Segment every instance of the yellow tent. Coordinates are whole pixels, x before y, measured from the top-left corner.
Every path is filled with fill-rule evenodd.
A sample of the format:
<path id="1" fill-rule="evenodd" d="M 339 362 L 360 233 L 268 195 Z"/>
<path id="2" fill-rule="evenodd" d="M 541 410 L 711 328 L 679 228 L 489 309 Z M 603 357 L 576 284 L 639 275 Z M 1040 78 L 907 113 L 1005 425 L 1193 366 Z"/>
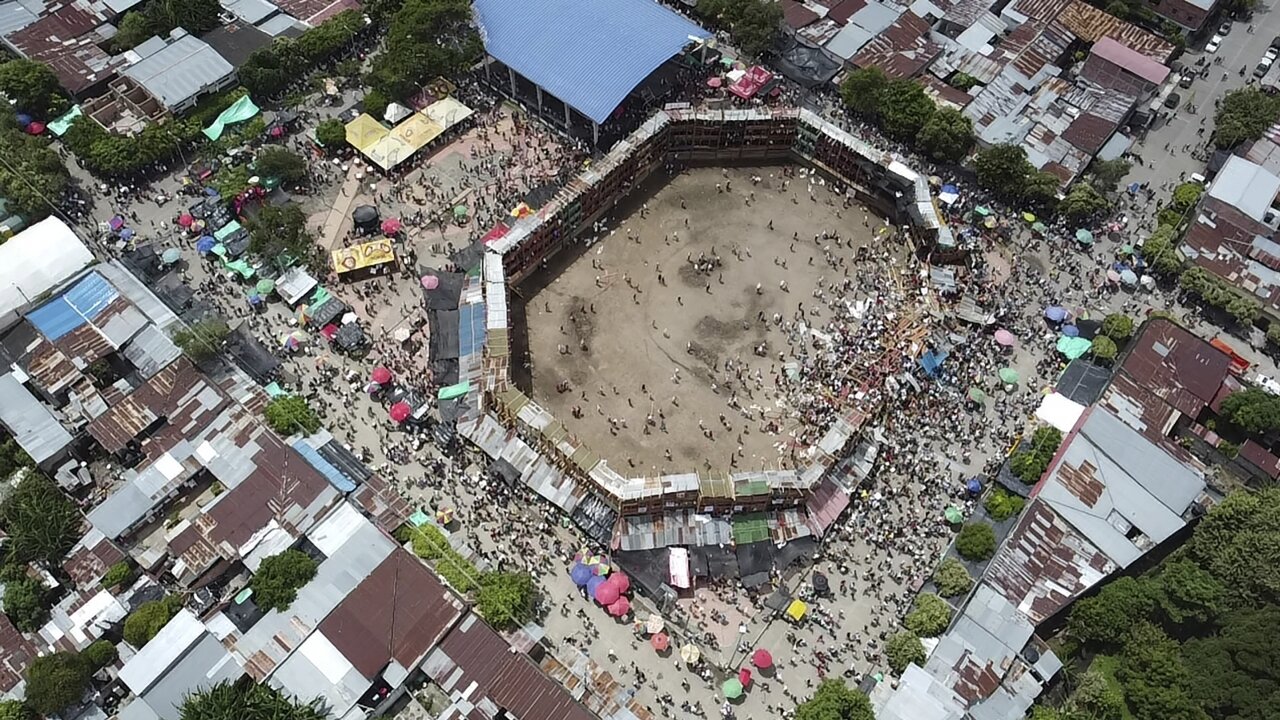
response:
<path id="1" fill-rule="evenodd" d="M 473 114 L 473 110 L 451 97 L 445 97 L 428 105 L 421 111 L 444 129 L 448 129 L 464 120 Z"/>
<path id="2" fill-rule="evenodd" d="M 807 606 L 803 601 L 797 600 L 793 600 L 787 608 L 786 613 L 793 621 L 800 621 L 807 612 Z"/>
<path id="3" fill-rule="evenodd" d="M 389 131 L 372 116 L 362 113 L 345 126 L 347 142 L 358 150 L 363 153 L 389 135 Z"/>

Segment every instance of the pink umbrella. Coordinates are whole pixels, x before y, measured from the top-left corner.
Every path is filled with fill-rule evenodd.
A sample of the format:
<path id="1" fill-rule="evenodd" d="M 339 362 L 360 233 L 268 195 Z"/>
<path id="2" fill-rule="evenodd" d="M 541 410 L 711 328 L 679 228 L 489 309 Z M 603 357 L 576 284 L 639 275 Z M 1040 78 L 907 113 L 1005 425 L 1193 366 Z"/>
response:
<path id="1" fill-rule="evenodd" d="M 610 605 L 618 601 L 620 595 L 615 586 L 606 581 L 598 586 L 594 593 L 595 598 L 599 604 L 606 606 Z"/>
<path id="2" fill-rule="evenodd" d="M 997 344 L 1004 346 L 1011 347 L 1015 344 L 1016 340 L 1015 336 L 1009 331 L 1005 329 L 1000 329 L 995 332 L 994 337 Z"/>
<path id="3" fill-rule="evenodd" d="M 393 376 L 390 370 L 385 367 L 379 366 L 372 371 L 371 378 L 372 382 L 384 385 L 391 382 Z"/>
<path id="4" fill-rule="evenodd" d="M 46 125 L 39 121 L 33 121 L 27 126 L 26 131 L 31 135 L 39 135 L 45 131 Z"/>
<path id="5" fill-rule="evenodd" d="M 401 401 L 392 405 L 389 411 L 389 416 L 394 422 L 401 423 L 408 419 L 412 412 L 412 409 L 408 403 Z"/>
<path id="6" fill-rule="evenodd" d="M 439 285 L 439 280 L 438 276 L 430 275 L 424 275 L 421 279 L 422 286 L 427 290 L 435 290 Z"/>
<path id="7" fill-rule="evenodd" d="M 719 88 L 722 84 L 721 78 L 717 77 L 712 77 L 707 80 L 707 86 L 711 88 Z"/>
<path id="8" fill-rule="evenodd" d="M 665 633 L 658 633 L 650 637 L 651 646 L 658 652 L 663 652 L 670 648 L 670 637 Z"/>
<path id="9" fill-rule="evenodd" d="M 770 652 L 763 648 L 759 648 L 753 653 L 751 659 L 754 666 L 761 669 L 770 668 L 773 664 L 773 659 Z"/>
<path id="10" fill-rule="evenodd" d="M 607 607 L 607 610 L 610 615 L 614 617 L 623 617 L 629 612 L 631 608 L 629 600 L 624 597 L 620 597 L 617 601 Z"/>
<path id="11" fill-rule="evenodd" d="M 625 593 L 629 590 L 630 584 L 629 578 L 623 572 L 614 572 L 609 578 L 610 583 L 616 587 L 620 594 Z"/>
<path id="12" fill-rule="evenodd" d="M 177 221 L 179 225 L 185 228 L 191 226 L 194 222 L 194 218 L 191 214 L 184 213 L 179 216 Z"/>
<path id="13" fill-rule="evenodd" d="M 746 668 L 742 668 L 739 670 L 738 677 L 739 681 L 744 688 L 748 687 L 750 685 L 752 678 L 752 674 L 750 670 Z"/>
<path id="14" fill-rule="evenodd" d="M 388 218 L 382 222 L 381 228 L 384 234 L 391 235 L 397 233 L 402 229 L 402 225 L 401 221 L 395 218 Z"/>

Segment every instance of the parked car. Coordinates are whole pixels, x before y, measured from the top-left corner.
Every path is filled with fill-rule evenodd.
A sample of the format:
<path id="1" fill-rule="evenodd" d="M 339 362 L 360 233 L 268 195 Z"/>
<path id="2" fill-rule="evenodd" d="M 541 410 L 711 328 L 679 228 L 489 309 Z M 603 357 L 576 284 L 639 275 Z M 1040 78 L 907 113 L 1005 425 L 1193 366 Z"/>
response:
<path id="1" fill-rule="evenodd" d="M 1231 27 L 1231 21 L 1226 21 L 1221 24 L 1217 30 L 1217 35 L 1225 36 L 1229 34 Z"/>
<path id="2" fill-rule="evenodd" d="M 1260 78 L 1266 74 L 1274 61 L 1270 58 L 1265 58 L 1258 63 L 1253 72 L 1253 76 Z"/>
<path id="3" fill-rule="evenodd" d="M 1191 88 L 1194 79 L 1194 75 L 1188 73 L 1182 75 L 1179 79 L 1179 87 L 1186 89 Z"/>
<path id="4" fill-rule="evenodd" d="M 1177 107 L 1181 100 L 1180 93 L 1172 92 L 1165 98 L 1164 105 L 1166 108 L 1173 109 Z"/>
<path id="5" fill-rule="evenodd" d="M 1212 54 L 1217 52 L 1225 38 L 1220 34 L 1214 34 L 1205 47 L 1205 52 L 1208 54 Z"/>
<path id="6" fill-rule="evenodd" d="M 1273 61 L 1280 55 L 1280 48 L 1273 47 L 1269 47 L 1264 54 L 1264 59 L 1269 59 Z"/>
<path id="7" fill-rule="evenodd" d="M 1280 48 L 1280 35 L 1277 35 L 1271 43 L 1270 47 L 1275 48 Z"/>

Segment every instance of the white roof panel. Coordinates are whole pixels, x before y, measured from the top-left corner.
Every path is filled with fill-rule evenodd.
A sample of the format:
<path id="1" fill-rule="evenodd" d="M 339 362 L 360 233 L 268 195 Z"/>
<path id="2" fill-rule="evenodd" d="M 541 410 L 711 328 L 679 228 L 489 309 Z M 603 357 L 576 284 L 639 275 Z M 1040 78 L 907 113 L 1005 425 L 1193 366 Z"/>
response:
<path id="1" fill-rule="evenodd" d="M 94 261 L 93 255 L 71 228 L 58 218 L 50 217 L 15 235 L 0 245 L 0 327 L 4 327 L 16 318 L 16 311 L 26 307 L 30 301 L 61 285 Z"/>

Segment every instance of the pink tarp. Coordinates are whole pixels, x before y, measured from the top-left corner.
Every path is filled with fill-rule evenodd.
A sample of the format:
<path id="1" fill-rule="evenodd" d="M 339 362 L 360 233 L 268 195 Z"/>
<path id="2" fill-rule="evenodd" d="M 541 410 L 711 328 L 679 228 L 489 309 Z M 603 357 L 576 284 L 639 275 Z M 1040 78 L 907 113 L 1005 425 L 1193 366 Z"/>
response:
<path id="1" fill-rule="evenodd" d="M 735 95 L 743 99 L 750 99 L 774 78 L 773 73 L 761 66 L 753 66 L 741 77 L 735 82 L 729 86 L 728 90 Z"/>
<path id="2" fill-rule="evenodd" d="M 504 222 L 498 222 L 492 229 L 481 238 L 482 244 L 487 245 L 506 235 L 510 229 Z"/>
<path id="3" fill-rule="evenodd" d="M 690 576 L 689 553 L 686 548 L 671 547 L 669 551 L 669 579 L 672 586 L 687 590 L 690 586 Z"/>

